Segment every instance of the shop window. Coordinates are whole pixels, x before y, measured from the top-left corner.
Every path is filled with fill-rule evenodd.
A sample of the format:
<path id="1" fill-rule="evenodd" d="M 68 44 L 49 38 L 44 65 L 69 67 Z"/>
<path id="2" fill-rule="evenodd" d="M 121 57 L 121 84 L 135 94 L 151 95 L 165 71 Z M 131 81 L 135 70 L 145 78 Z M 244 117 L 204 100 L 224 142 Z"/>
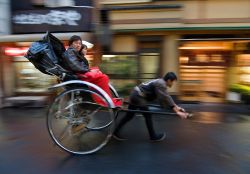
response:
<path id="1" fill-rule="evenodd" d="M 159 73 L 160 55 L 157 51 L 153 52 L 155 49 L 153 50 L 146 50 L 149 52 L 145 52 L 138 55 L 103 55 L 102 59 L 102 63 L 100 65 L 101 70 L 110 77 L 111 81 L 115 87 L 118 91 L 119 94 L 127 96 L 133 88 L 135 86 L 139 83 L 151 79 L 157 78 L 159 77 Z"/>
<path id="2" fill-rule="evenodd" d="M 121 96 L 125 97 L 129 95 L 131 89 L 137 84 L 138 74 L 138 60 L 137 55 L 103 55 L 102 60 L 102 64 L 101 62 L 100 68 L 104 73 L 108 75 L 112 84 L 116 89 Z"/>
<path id="3" fill-rule="evenodd" d="M 15 57 L 14 67 L 15 71 L 15 91 L 18 92 L 46 92 L 48 88 L 48 87 L 53 86 L 51 85 L 55 83 L 55 78 L 51 76 L 43 74 L 38 70 L 35 68 L 33 64 L 27 61 L 21 61 L 25 58 L 21 57 Z"/>
<path id="4" fill-rule="evenodd" d="M 239 71 L 238 69 L 239 77 L 239 83 L 245 85 L 250 85 L 250 54 L 239 54 L 237 57 L 237 64 Z"/>
<path id="5" fill-rule="evenodd" d="M 180 99 L 186 101 L 192 101 L 215 102 L 223 102 L 225 97 L 226 81 L 225 82 L 226 76 L 227 68 L 229 64 L 230 57 L 232 50 L 232 42 L 186 42 L 179 47 L 180 53 L 179 61 L 180 65 Z"/>
<path id="6" fill-rule="evenodd" d="M 137 56 L 133 55 L 103 55 L 102 60 L 102 62 L 100 66 L 103 72 L 104 72 L 110 76 L 112 78 L 119 78 L 117 79 L 126 78 L 137 78 Z"/>

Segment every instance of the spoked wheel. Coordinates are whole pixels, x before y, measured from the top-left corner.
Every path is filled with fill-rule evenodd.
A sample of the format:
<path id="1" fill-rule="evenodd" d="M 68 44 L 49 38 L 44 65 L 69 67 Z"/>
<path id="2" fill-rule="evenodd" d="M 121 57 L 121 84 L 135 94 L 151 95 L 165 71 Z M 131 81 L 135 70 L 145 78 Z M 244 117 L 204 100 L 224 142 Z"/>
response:
<path id="1" fill-rule="evenodd" d="M 68 152 L 75 154 L 88 154 L 93 153 L 99 150 L 106 145 L 112 135 L 114 127 L 114 112 L 110 107 L 110 103 L 103 97 L 96 92 L 88 89 L 74 89 L 63 92 L 59 95 L 50 106 L 47 117 L 47 124 L 49 132 L 52 138 L 57 145 Z"/>

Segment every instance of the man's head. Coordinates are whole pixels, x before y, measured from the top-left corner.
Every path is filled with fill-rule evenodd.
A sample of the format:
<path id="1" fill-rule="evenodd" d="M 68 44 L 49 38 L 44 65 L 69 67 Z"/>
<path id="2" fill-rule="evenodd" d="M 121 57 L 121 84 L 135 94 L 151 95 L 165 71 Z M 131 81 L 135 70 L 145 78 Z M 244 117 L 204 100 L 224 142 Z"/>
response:
<path id="1" fill-rule="evenodd" d="M 69 46 L 70 46 L 74 48 L 78 51 L 80 51 L 80 50 L 82 46 L 82 40 L 80 36 L 74 35 L 69 39 Z"/>
<path id="2" fill-rule="evenodd" d="M 176 81 L 177 81 L 177 77 L 175 73 L 173 72 L 169 72 L 166 74 L 165 75 L 163 78 L 166 82 L 166 84 L 168 87 L 172 87 L 172 86 L 175 80 Z"/>

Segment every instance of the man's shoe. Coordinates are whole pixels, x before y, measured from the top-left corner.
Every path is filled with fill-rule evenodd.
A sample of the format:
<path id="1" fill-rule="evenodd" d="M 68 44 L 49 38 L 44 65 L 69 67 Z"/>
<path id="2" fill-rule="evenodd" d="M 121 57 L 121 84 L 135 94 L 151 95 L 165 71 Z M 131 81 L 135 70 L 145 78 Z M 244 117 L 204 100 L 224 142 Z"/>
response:
<path id="1" fill-rule="evenodd" d="M 114 134 L 113 133 L 113 138 L 119 141 L 126 141 L 128 139 L 118 136 L 120 135 Z"/>
<path id="2" fill-rule="evenodd" d="M 166 133 L 160 133 L 162 134 L 158 134 L 153 137 L 150 138 L 150 140 L 156 142 L 157 141 L 161 141 L 165 139 L 166 135 Z"/>

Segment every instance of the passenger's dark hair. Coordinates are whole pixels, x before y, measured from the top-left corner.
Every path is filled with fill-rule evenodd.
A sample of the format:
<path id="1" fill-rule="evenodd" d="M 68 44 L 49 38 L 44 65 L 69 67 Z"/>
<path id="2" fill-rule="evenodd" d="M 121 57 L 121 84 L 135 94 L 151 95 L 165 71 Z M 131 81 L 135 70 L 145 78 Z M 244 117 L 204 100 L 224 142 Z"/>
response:
<path id="1" fill-rule="evenodd" d="M 165 81 L 170 80 L 172 81 L 177 80 L 177 77 L 175 73 L 173 72 L 169 72 L 166 74 L 165 75 L 163 78 Z"/>
<path id="2" fill-rule="evenodd" d="M 82 51 L 84 49 L 88 49 L 88 47 L 84 44 L 82 44 L 80 51 Z"/>
<path id="3" fill-rule="evenodd" d="M 84 44 L 83 43 L 81 47 L 79 52 L 82 56 L 82 50 L 84 49 L 88 49 L 86 45 Z"/>
<path id="4" fill-rule="evenodd" d="M 71 39 L 70 37 L 68 44 L 69 44 L 69 46 L 75 41 L 76 41 L 80 40 L 82 43 L 82 40 L 80 36 L 74 35 L 72 37 L 71 35 Z"/>

